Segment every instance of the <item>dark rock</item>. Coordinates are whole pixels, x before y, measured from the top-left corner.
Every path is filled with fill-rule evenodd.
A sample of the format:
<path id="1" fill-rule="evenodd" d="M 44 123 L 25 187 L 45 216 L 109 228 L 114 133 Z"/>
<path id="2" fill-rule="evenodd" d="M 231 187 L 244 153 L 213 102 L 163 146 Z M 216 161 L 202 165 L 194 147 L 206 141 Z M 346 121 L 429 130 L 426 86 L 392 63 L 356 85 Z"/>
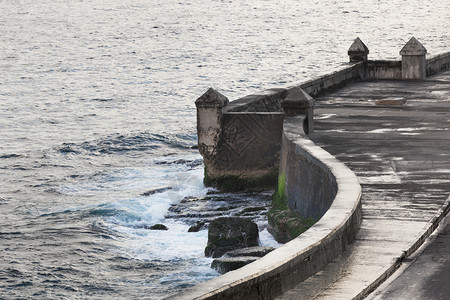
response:
<path id="1" fill-rule="evenodd" d="M 306 219 L 295 212 L 289 209 L 281 210 L 273 209 L 267 214 L 269 226 L 268 230 L 278 243 L 286 243 L 295 238 L 315 224 L 317 220 L 311 217 Z"/>
<path id="2" fill-rule="evenodd" d="M 214 259 L 210 267 L 216 270 L 221 274 L 223 274 L 233 270 L 235 270 L 244 266 L 259 259 L 259 257 L 254 257 L 247 256 L 243 257 L 225 257 Z"/>
<path id="3" fill-rule="evenodd" d="M 188 231 L 189 232 L 197 232 L 204 228 L 205 226 L 205 222 L 197 221 L 197 223 L 189 228 Z"/>
<path id="4" fill-rule="evenodd" d="M 168 229 L 165 225 L 161 224 L 156 224 L 152 226 L 147 229 L 154 230 L 168 230 Z"/>
<path id="5" fill-rule="evenodd" d="M 268 209 L 265 207 L 248 207 L 244 209 L 239 213 L 236 215 L 251 215 L 257 213 L 261 211 L 264 211 Z"/>
<path id="6" fill-rule="evenodd" d="M 159 188 L 148 191 L 141 194 L 143 196 L 150 196 L 157 193 L 162 193 L 164 192 L 172 189 L 172 187 L 162 187 L 164 188 Z"/>
<path id="7" fill-rule="evenodd" d="M 229 211 L 234 209 L 237 207 L 231 206 L 223 206 L 219 207 L 215 210 L 218 211 Z"/>
<path id="8" fill-rule="evenodd" d="M 246 256 L 255 257 L 262 257 L 264 256 L 275 249 L 276 248 L 265 246 L 258 246 L 254 247 L 251 247 L 233 250 L 226 253 L 225 254 L 226 257 L 248 257 Z"/>
<path id="9" fill-rule="evenodd" d="M 221 256 L 225 253 L 233 250 L 247 247 L 258 246 L 258 240 L 259 234 L 257 224 L 248 219 L 232 217 L 222 217 L 214 220 L 209 224 L 208 239 L 208 244 L 205 250 L 205 255 L 208 257 L 212 257 L 216 258 Z"/>

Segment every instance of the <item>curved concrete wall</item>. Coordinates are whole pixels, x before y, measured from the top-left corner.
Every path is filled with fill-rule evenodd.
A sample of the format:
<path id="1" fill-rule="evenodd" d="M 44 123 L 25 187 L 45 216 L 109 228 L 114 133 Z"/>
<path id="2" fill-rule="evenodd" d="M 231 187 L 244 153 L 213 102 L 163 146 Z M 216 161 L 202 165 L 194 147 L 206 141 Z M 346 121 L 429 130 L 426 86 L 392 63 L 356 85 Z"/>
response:
<path id="1" fill-rule="evenodd" d="M 330 154 L 316 145 L 304 135 L 302 125 L 304 116 L 286 117 L 284 129 L 284 136 L 290 140 L 291 147 L 300 149 L 310 163 L 324 169 L 337 186 L 337 191 L 330 208 L 315 225 L 298 237 L 256 261 L 237 270 L 229 272 L 219 277 L 187 289 L 183 292 L 168 299 L 271 299 L 294 287 L 299 283 L 318 271 L 325 265 L 339 255 L 353 239 L 361 222 L 361 188 L 354 173 Z M 298 182 L 291 182 L 288 184 L 302 184 Z"/>
<path id="2" fill-rule="evenodd" d="M 321 218 L 330 207 L 337 193 L 337 187 L 336 178 L 327 165 L 318 159 L 306 149 L 302 147 L 305 136 L 302 129 L 304 116 L 297 116 L 295 117 L 286 117 L 283 126 L 282 146 L 280 164 L 280 176 L 285 177 L 285 189 L 284 194 L 288 204 L 289 208 L 295 211 L 305 217 L 311 217 L 317 220 Z"/>

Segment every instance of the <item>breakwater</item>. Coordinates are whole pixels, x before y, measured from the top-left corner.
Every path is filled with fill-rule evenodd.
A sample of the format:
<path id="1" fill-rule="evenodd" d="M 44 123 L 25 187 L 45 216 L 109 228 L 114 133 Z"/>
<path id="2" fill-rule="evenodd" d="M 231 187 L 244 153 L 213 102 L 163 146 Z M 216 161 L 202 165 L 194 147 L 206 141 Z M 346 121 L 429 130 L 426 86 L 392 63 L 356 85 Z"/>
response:
<path id="1" fill-rule="evenodd" d="M 302 172 L 286 172 L 286 158 L 282 159 L 279 175 L 285 179 L 285 192 L 290 208 L 299 212 L 305 207 L 305 203 L 317 204 L 316 191 L 312 189 L 305 193 L 300 201 L 294 187 L 311 184 L 322 187 L 326 190 L 323 205 L 319 205 L 318 214 L 324 214 L 319 222 L 302 235 L 254 263 L 235 271 L 187 290 L 183 293 L 175 296 L 174 299 L 236 299 L 240 298 L 261 299 L 270 299 L 286 291 L 316 272 L 344 251 L 355 235 L 361 221 L 360 187 L 356 176 L 345 166 L 328 153 L 316 146 L 307 138 L 305 133 L 312 130 L 311 122 L 311 105 L 305 104 L 305 99 L 299 99 L 296 109 L 304 116 L 285 116 L 279 140 L 271 140 L 271 145 L 281 144 L 280 148 L 272 154 L 300 161 L 303 167 Z M 269 91 L 251 97 L 257 103 L 266 108 L 271 105 L 277 109 L 277 116 L 286 105 L 282 103 L 296 88 L 315 96 L 338 89 L 350 82 L 367 79 L 394 79 L 419 80 L 430 74 L 448 69 L 450 52 L 425 60 L 426 49 L 413 37 L 400 52 L 403 56 L 401 62 L 367 61 L 368 49 L 358 38 L 349 50 L 351 64 L 328 75 L 304 83 L 290 89 Z M 203 102 L 219 99 L 220 103 L 209 107 L 215 109 L 208 123 L 216 125 L 213 130 L 203 128 L 200 118 L 198 125 L 200 152 L 214 163 L 214 157 L 222 157 L 235 141 L 250 141 L 246 137 L 249 131 L 234 129 L 235 138 L 226 140 L 228 133 L 222 134 L 222 121 L 227 111 L 228 101 L 224 96 L 210 90 L 197 101 L 197 107 Z M 219 184 L 228 180 L 237 181 L 239 174 L 232 169 L 215 169 L 209 174 L 210 167 L 205 163 L 207 176 L 219 174 L 224 181 L 207 178 L 207 182 Z M 240 189 L 264 188 L 264 185 L 258 186 L 258 177 L 261 173 L 257 166 L 258 172 L 252 173 L 248 165 L 242 180 L 250 185 L 234 186 Z M 308 178 L 325 178 L 326 185 L 320 185 L 309 180 L 298 180 L 305 174 L 301 173 L 306 172 Z M 253 106 L 245 99 L 239 99 L 245 110 Z M 245 146 L 239 156 L 245 162 Z M 239 106 L 232 102 L 230 106 L 235 110 Z M 198 110 L 198 119 L 206 112 Z M 308 187 L 300 189 L 308 191 Z M 208 134 L 202 137 L 202 132 Z M 262 176 L 268 176 L 269 172 Z"/>

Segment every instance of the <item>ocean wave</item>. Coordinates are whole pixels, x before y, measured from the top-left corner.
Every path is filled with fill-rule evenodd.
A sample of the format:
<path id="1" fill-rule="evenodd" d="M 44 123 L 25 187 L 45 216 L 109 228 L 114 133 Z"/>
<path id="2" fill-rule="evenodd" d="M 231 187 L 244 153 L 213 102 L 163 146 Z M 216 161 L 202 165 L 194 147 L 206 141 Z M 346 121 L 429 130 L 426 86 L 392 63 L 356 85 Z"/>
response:
<path id="1" fill-rule="evenodd" d="M 4 198 L 0 197 L 0 205 L 2 205 L 8 203 L 8 202 L 9 201 Z"/>
<path id="2" fill-rule="evenodd" d="M 133 210 L 119 204 L 112 203 L 110 204 L 102 204 L 94 208 L 89 210 L 89 215 L 92 216 L 110 217 L 114 217 L 123 222 L 128 223 L 132 222 L 141 221 L 143 217 L 137 210 L 133 211 Z"/>
<path id="3" fill-rule="evenodd" d="M 87 141 L 80 144 L 72 143 L 63 143 L 59 148 L 58 146 L 57 151 L 63 154 L 79 154 L 85 152 L 97 154 L 119 154 L 131 152 L 138 152 L 164 148 L 171 149 L 194 149 L 196 145 L 196 134 L 171 134 L 165 135 L 146 132 L 139 132 L 141 133 L 123 134 L 114 134 L 101 139 L 91 141 Z"/>
<path id="4" fill-rule="evenodd" d="M 0 159 L 2 159 L 17 158 L 21 156 L 22 155 L 16 154 L 12 153 L 14 154 L 8 154 L 2 155 L 1 154 Z"/>
<path id="5" fill-rule="evenodd" d="M 203 164 L 203 160 L 201 159 L 196 159 L 192 160 L 186 159 L 177 159 L 175 160 L 169 160 L 159 161 L 155 163 L 158 165 L 170 165 L 174 164 L 185 165 L 191 168 L 194 168 L 202 165 Z"/>

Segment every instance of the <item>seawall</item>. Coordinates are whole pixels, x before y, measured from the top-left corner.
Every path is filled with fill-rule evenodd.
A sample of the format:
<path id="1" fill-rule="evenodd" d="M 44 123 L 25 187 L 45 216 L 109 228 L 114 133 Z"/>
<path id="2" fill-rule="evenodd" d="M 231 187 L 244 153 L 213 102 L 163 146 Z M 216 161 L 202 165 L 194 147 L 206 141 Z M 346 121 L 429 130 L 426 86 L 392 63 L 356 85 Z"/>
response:
<path id="1" fill-rule="evenodd" d="M 332 202 L 331 206 L 319 221 L 303 234 L 253 263 L 209 281 L 202 283 L 168 299 L 271 299 L 294 287 L 299 283 L 318 271 L 329 262 L 341 254 L 352 240 L 358 229 L 361 221 L 361 205 L 360 201 L 361 189 L 357 179 L 353 172 L 331 155 L 316 145 L 305 136 L 302 126 L 305 117 L 299 116 L 285 118 L 283 130 L 286 148 L 286 152 L 296 152 L 295 157 L 306 162 L 310 170 L 317 168 L 323 171 L 312 175 L 319 183 L 324 173 L 329 174 L 330 188 L 329 195 L 335 195 L 325 202 Z M 292 177 L 288 175 L 289 185 L 303 185 L 295 173 Z"/>
<path id="2" fill-rule="evenodd" d="M 285 194 L 290 208 L 306 216 L 322 217 L 315 225 L 298 237 L 253 263 L 209 281 L 188 289 L 170 299 L 271 299 L 285 292 L 318 271 L 345 250 L 352 241 L 361 223 L 361 189 L 355 174 L 337 159 L 310 141 L 303 130 L 308 114 L 300 99 L 297 104 L 300 115 L 292 116 L 286 113 L 283 105 L 296 88 L 316 97 L 335 90 L 355 81 L 400 79 L 405 80 L 421 80 L 425 74 L 431 74 L 449 69 L 450 52 L 426 60 L 423 46 L 418 50 L 408 45 L 411 41 L 417 46 L 416 39 L 412 40 L 401 50 L 406 58 L 402 57 L 402 61 L 367 61 L 368 49 L 357 43 L 350 55 L 351 61 L 329 74 L 299 84 L 294 87 L 268 90 L 230 102 L 218 92 L 210 90 L 197 100 L 198 116 L 199 148 L 204 158 L 207 178 L 206 182 L 214 183 L 220 188 L 222 183 L 241 182 L 242 186 L 233 186 L 238 189 L 263 189 L 276 186 L 278 175 L 285 174 Z M 419 66 L 410 64 L 408 56 L 413 56 L 412 61 L 419 62 Z M 209 122 L 202 122 L 205 115 L 209 116 Z M 259 147 L 250 148 L 256 140 Z M 220 160 L 225 160 L 227 164 L 219 165 Z M 230 169 L 230 158 L 235 159 Z M 255 134 L 257 126 L 260 133 Z M 269 128 L 267 135 L 264 128 Z M 351 59 L 357 53 L 357 58 Z"/>

